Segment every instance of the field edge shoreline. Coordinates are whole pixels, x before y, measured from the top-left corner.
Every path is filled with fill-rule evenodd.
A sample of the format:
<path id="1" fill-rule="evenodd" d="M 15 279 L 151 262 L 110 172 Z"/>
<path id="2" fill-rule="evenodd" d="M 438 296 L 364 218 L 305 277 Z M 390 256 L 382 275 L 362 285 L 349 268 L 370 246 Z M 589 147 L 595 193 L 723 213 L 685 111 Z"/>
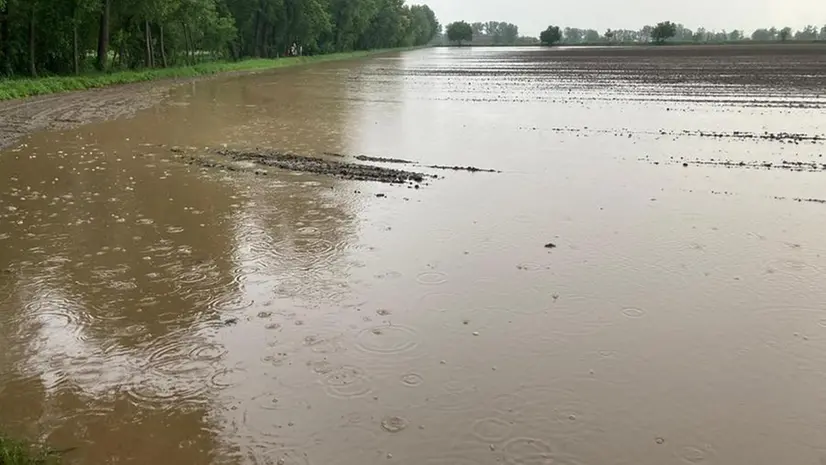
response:
<path id="1" fill-rule="evenodd" d="M 21 98 L 5 100 L 0 99 L 0 150 L 8 147 L 20 139 L 35 132 L 72 129 L 85 124 L 132 116 L 137 112 L 160 103 L 169 95 L 170 90 L 178 86 L 203 79 L 259 73 L 339 61 L 355 60 L 420 49 L 423 47 L 382 49 L 303 57 L 298 57 L 215 64 L 210 68 L 200 69 L 200 74 L 195 73 L 199 68 L 185 68 L 193 73 L 188 75 L 174 74 L 184 68 L 170 68 L 158 71 L 154 76 L 128 81 L 103 84 L 93 88 L 66 90 L 57 89 L 53 92 Z M 67 78 L 42 78 L 47 79 L 71 79 Z M 0 82 L 0 93 L 4 83 Z"/>
<path id="2" fill-rule="evenodd" d="M 365 58 L 390 53 L 415 50 L 423 47 L 401 47 L 397 48 L 358 51 L 296 57 L 251 59 L 234 62 L 220 61 L 187 66 L 142 70 L 133 70 L 77 76 L 55 76 L 32 79 L 23 78 L 19 79 L 0 80 L 0 103 L 17 100 L 23 101 L 32 97 L 90 90 L 143 82 L 159 82 L 193 78 L 217 76 L 234 73 L 248 73 L 311 65 L 321 63 Z"/>

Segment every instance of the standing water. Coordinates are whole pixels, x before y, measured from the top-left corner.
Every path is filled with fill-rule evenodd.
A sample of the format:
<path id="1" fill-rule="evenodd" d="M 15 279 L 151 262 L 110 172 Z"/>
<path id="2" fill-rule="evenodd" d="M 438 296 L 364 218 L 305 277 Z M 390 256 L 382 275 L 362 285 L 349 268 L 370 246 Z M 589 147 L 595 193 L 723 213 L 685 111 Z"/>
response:
<path id="1" fill-rule="evenodd" d="M 826 370 L 826 290 L 822 285 L 826 261 L 826 199 L 824 126 L 826 55 L 818 46 L 790 48 L 737 46 L 670 49 L 431 49 L 276 72 L 211 80 L 180 86 L 161 104 L 127 119 L 32 135 L 0 153 L 0 423 L 8 433 L 41 439 L 65 453 L 68 463 L 345 465 L 379 463 L 428 464 L 821 464 L 826 462 Z M 246 150 L 273 149 L 357 163 L 356 155 L 409 161 L 372 164 L 428 174 L 421 184 L 383 184 L 303 172 L 184 162 L 179 153 L 206 154 L 224 147 Z M 498 172 L 443 171 L 430 165 L 474 166 Z"/>

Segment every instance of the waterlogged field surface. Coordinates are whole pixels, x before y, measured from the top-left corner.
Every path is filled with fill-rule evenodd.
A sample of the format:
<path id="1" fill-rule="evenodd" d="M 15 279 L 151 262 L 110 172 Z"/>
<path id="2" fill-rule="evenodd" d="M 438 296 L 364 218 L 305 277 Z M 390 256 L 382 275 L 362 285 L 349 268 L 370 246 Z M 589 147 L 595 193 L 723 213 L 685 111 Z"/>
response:
<path id="1" fill-rule="evenodd" d="M 602 49 L 430 49 L 364 60 L 201 82 L 177 88 L 166 101 L 127 119 L 29 136 L 0 153 L 0 425 L 7 433 L 45 440 L 77 464 L 528 464 L 826 464 L 826 287 L 826 170 L 826 49 L 817 46 L 733 47 Z M 439 176 L 402 184 L 356 181 L 235 161 L 190 163 L 225 146 L 235 150 L 280 150 L 354 163 L 359 155 L 407 160 L 413 163 L 368 163 Z M 439 170 L 428 165 L 472 165 L 499 173 Z"/>

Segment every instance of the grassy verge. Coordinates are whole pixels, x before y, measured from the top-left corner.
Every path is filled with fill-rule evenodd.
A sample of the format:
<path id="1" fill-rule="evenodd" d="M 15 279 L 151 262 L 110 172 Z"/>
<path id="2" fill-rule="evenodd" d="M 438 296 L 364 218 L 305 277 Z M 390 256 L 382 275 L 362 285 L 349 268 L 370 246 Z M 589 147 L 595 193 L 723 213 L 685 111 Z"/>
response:
<path id="1" fill-rule="evenodd" d="M 57 457 L 44 450 L 4 436 L 0 435 L 0 465 L 44 465 L 57 463 Z"/>
<path id="2" fill-rule="evenodd" d="M 83 90 L 115 85 L 155 80 L 196 77 L 221 73 L 266 70 L 330 61 L 359 58 L 387 52 L 392 50 L 374 50 L 301 57 L 290 57 L 275 59 L 254 59 L 235 62 L 212 62 L 190 66 L 93 74 L 74 76 L 62 76 L 27 79 L 0 80 L 0 101 L 70 91 Z"/>

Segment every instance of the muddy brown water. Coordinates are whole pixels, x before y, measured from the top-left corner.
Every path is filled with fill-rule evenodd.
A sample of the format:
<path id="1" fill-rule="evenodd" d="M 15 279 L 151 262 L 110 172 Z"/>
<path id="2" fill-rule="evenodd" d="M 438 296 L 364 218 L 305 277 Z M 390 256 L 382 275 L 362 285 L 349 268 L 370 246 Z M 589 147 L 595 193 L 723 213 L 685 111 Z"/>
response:
<path id="1" fill-rule="evenodd" d="M 612 50 L 438 49 L 188 84 L 135 117 L 28 136 L 0 153 L 0 426 L 7 433 L 45 440 L 76 464 L 566 464 L 823 464 L 826 460 L 826 287 L 826 205 L 802 199 L 826 199 L 826 173 L 816 168 L 826 150 L 826 57 L 822 47 L 751 49 Z M 479 165 L 502 173 L 423 171 L 440 176 L 422 189 L 275 171 L 265 177 L 182 164 L 167 148 L 215 149 L 226 146 L 395 158 L 426 165 Z M 795 137 L 739 137 L 743 134 L 799 134 Z"/>

